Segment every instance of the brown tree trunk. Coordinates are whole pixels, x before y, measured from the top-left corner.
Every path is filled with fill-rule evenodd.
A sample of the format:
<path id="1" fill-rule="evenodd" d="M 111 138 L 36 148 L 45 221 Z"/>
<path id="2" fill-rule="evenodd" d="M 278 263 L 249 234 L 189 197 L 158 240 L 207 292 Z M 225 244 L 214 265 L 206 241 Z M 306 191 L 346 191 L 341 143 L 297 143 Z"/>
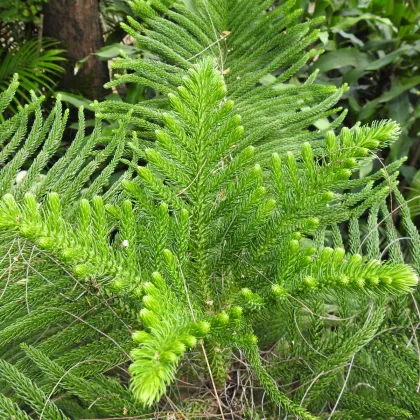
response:
<path id="1" fill-rule="evenodd" d="M 96 51 L 104 45 L 104 41 L 101 30 L 98 0 L 49 0 L 44 9 L 43 35 L 59 40 L 67 51 L 66 73 L 61 83 L 62 88 L 79 91 L 92 99 L 101 99 L 107 93 L 103 86 L 109 79 L 109 73 L 106 61 L 101 61 L 95 56 L 90 54 Z M 77 71 L 76 64 L 80 59 L 90 56 Z"/>

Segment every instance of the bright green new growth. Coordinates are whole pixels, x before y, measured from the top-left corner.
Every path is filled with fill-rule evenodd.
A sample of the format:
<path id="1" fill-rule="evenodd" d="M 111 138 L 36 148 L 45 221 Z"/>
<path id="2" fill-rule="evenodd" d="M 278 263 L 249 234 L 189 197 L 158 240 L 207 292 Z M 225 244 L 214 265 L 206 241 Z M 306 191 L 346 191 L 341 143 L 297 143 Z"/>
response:
<path id="1" fill-rule="evenodd" d="M 232 7 L 222 0 L 205 2 L 195 1 L 195 12 L 176 2 L 171 9 L 159 2 L 134 1 L 132 7 L 144 21 L 144 27 L 132 20 L 128 32 L 161 61 L 120 59 L 114 66 L 135 71 L 121 76 L 117 82 L 140 82 L 166 94 L 140 105 L 107 102 L 95 105 L 99 113 L 94 132 L 85 138 L 82 111 L 77 136 L 65 155 L 46 171 L 45 167 L 59 146 L 66 120 L 59 103 L 44 121 L 38 99 L 0 125 L 2 168 L 0 172 L 0 214 L 2 286 L 0 313 L 1 388 L 0 415 L 26 419 L 25 406 L 47 418 L 75 418 L 137 415 L 151 411 L 191 363 L 196 381 L 201 375 L 218 384 L 225 383 L 233 359 L 242 351 L 273 405 L 266 409 L 279 416 L 276 407 L 304 420 L 331 413 L 338 400 L 340 418 L 408 416 L 420 408 L 420 397 L 411 388 L 416 376 L 416 355 L 408 345 L 401 358 L 389 350 L 391 342 L 405 339 L 380 332 L 388 328 L 409 331 L 409 323 L 397 313 L 418 282 L 420 239 L 401 196 L 396 193 L 398 162 L 361 180 L 356 172 L 398 136 L 399 128 L 392 120 L 333 132 L 343 119 L 332 109 L 342 92 L 323 85 L 280 85 L 289 79 L 316 52 L 303 52 L 318 36 L 309 30 L 316 22 L 294 25 L 293 1 L 267 11 L 272 2 L 236 1 Z M 394 191 L 410 238 L 411 267 L 405 261 L 385 199 Z M 214 26 L 219 34 L 231 29 L 230 53 L 220 59 L 218 46 L 212 43 Z M 127 114 L 111 138 L 101 137 L 101 118 L 120 118 L 122 112 Z M 128 171 L 107 189 L 107 182 L 121 159 L 128 164 Z M 320 118 L 336 117 L 327 130 L 309 130 Z M 360 239 L 359 218 L 368 211 L 368 234 Z M 0 109 L 6 109 L 18 82 L 0 97 Z M 362 369 L 353 371 L 346 389 L 347 364 L 355 358 Z M 281 68 L 274 82 L 262 86 L 260 78 Z M 385 218 L 385 245 L 380 243 L 379 218 Z M 391 361 L 399 366 L 399 375 L 381 368 Z M 274 348 L 266 360 L 262 360 L 260 350 Z M 359 382 L 374 384 L 370 388 L 358 390 Z M 127 133 L 128 123 L 134 123 L 135 133 Z M 401 373 L 412 382 L 400 384 Z M 29 166 L 27 159 L 41 149 Z M 374 386 L 383 394 L 372 396 Z M 191 351 L 200 354 L 192 363 Z M 248 54 L 251 44 L 256 56 Z"/>

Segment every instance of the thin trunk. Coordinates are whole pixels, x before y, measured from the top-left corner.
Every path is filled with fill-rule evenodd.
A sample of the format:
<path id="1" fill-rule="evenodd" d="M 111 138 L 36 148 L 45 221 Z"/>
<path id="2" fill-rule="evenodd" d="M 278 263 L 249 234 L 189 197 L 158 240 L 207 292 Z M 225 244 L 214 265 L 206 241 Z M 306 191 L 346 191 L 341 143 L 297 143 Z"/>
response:
<path id="1" fill-rule="evenodd" d="M 107 62 L 101 61 L 94 55 L 89 55 L 102 47 L 104 43 L 101 28 L 98 0 L 49 0 L 44 9 L 43 36 L 51 37 L 59 40 L 67 51 L 66 73 L 61 83 L 62 88 L 80 91 L 91 99 L 100 99 L 107 93 L 103 86 L 109 79 L 109 74 Z M 89 56 L 78 70 L 77 62 Z"/>

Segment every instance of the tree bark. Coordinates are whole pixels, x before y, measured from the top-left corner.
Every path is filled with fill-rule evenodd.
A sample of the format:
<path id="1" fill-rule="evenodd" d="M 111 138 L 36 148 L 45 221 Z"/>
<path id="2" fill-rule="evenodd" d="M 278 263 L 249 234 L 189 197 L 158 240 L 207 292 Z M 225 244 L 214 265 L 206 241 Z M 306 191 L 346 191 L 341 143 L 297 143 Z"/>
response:
<path id="1" fill-rule="evenodd" d="M 109 79 L 109 73 L 106 61 L 100 61 L 95 55 L 89 55 L 102 47 L 104 43 L 101 27 L 98 0 L 49 0 L 44 9 L 43 35 L 59 40 L 67 51 L 66 73 L 60 84 L 64 89 L 77 90 L 92 99 L 102 99 L 106 92 L 103 86 Z M 76 67 L 77 62 L 89 56 L 78 70 Z"/>

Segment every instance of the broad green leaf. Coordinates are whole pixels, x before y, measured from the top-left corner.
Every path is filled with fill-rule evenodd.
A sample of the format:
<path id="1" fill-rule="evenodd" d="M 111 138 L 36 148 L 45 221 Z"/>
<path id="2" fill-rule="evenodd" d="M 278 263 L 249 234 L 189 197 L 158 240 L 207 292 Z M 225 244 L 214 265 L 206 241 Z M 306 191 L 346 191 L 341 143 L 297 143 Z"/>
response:
<path id="1" fill-rule="evenodd" d="M 331 124 L 330 122 L 327 118 L 323 118 L 318 120 L 312 124 L 319 130 L 325 130 L 329 128 Z"/>
<path id="2" fill-rule="evenodd" d="M 367 54 L 361 52 L 355 48 L 345 48 L 329 52 L 320 57 L 315 64 L 315 68 L 319 69 L 321 73 L 347 66 L 351 66 L 357 68 L 361 68 L 366 67 L 369 63 L 369 59 Z"/>
<path id="3" fill-rule="evenodd" d="M 324 45 L 324 46 L 327 45 L 329 37 L 329 35 L 328 31 L 323 31 L 319 33 L 319 38 Z"/>
<path id="4" fill-rule="evenodd" d="M 389 103 L 388 108 L 388 117 L 397 122 L 404 130 L 410 124 L 411 114 L 412 107 L 409 98 L 409 92 L 404 92 L 395 98 Z"/>
<path id="5" fill-rule="evenodd" d="M 349 70 L 344 76 L 343 74 L 343 82 L 347 83 L 351 86 L 357 83 L 358 79 L 363 75 L 363 70 L 357 68 Z"/>
<path id="6" fill-rule="evenodd" d="M 380 22 L 389 26 L 393 28 L 394 31 L 398 31 L 397 30 L 392 23 L 390 19 L 371 14 L 370 13 L 366 13 L 356 17 L 340 17 L 338 23 L 332 27 L 332 30 L 345 30 L 355 26 L 359 22 L 363 20 L 374 21 Z"/>
<path id="7" fill-rule="evenodd" d="M 267 74 L 260 79 L 260 83 L 263 85 L 268 85 L 273 84 L 277 80 L 275 76 L 271 74 Z"/>
<path id="8" fill-rule="evenodd" d="M 388 156 L 387 161 L 394 161 L 398 159 L 408 155 L 410 149 L 413 144 L 413 139 L 407 136 L 405 132 L 403 132 L 399 137 L 390 147 L 390 152 Z"/>
<path id="9" fill-rule="evenodd" d="M 359 173 L 361 178 L 363 178 L 370 174 L 373 168 L 373 161 L 369 161 L 367 164 L 361 167 Z"/>
<path id="10" fill-rule="evenodd" d="M 404 92 L 414 87 L 420 83 L 420 76 L 416 76 L 406 80 L 404 84 L 394 86 L 390 90 L 386 92 L 378 98 L 372 101 L 365 105 L 365 106 L 360 114 L 360 119 L 365 119 L 370 118 L 373 114 L 376 107 L 380 103 L 385 103 L 390 101 L 398 96 Z"/>
<path id="11" fill-rule="evenodd" d="M 402 55 L 408 50 L 405 48 L 401 48 L 399 49 L 394 51 L 376 60 L 371 62 L 366 68 L 365 66 L 365 70 L 378 70 L 378 69 L 387 65 L 391 63 L 397 58 L 401 55 Z"/>
<path id="12" fill-rule="evenodd" d="M 120 51 L 122 51 L 127 54 L 130 55 L 134 55 L 138 50 L 136 47 L 129 45 L 117 43 L 118 44 L 113 44 L 102 48 L 93 55 L 95 55 L 104 60 L 109 60 L 113 58 L 117 57 L 121 55 Z"/>
<path id="13" fill-rule="evenodd" d="M 61 100 L 64 102 L 68 103 L 78 108 L 78 107 L 82 106 L 86 109 L 92 111 L 93 111 L 91 104 L 92 101 L 82 96 L 73 94 L 66 92 L 58 92 L 57 91 L 56 96 L 60 95 Z"/>
<path id="14" fill-rule="evenodd" d="M 416 216 L 420 215 L 420 169 L 415 175 L 413 180 L 410 186 L 410 193 L 408 194 L 407 199 L 409 201 L 409 205 L 412 217 L 416 217 Z"/>
<path id="15" fill-rule="evenodd" d="M 339 33 L 342 37 L 350 40 L 353 44 L 358 45 L 361 47 L 365 46 L 364 45 L 364 42 L 358 38 L 353 34 L 342 30 L 338 30 L 337 33 Z"/>
<path id="16" fill-rule="evenodd" d="M 411 184 L 413 181 L 418 171 L 413 167 L 408 165 L 402 164 L 399 170 L 401 174 L 407 181 L 407 182 Z"/>

